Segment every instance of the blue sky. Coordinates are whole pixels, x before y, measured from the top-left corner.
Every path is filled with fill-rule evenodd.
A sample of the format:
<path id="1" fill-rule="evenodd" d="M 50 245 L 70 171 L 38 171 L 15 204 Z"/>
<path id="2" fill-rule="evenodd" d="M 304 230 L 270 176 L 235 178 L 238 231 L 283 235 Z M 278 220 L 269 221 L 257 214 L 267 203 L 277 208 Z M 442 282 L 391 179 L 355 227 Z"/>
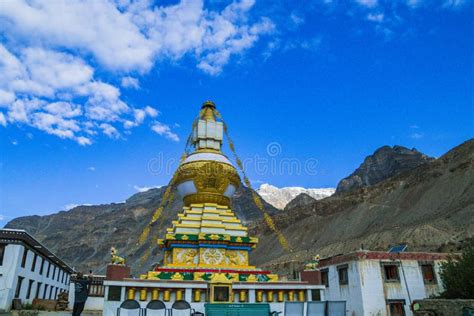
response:
<path id="1" fill-rule="evenodd" d="M 122 201 L 143 188 L 166 184 L 182 151 L 193 120 L 203 100 L 212 99 L 226 120 L 240 156 L 248 163 L 248 172 L 253 184 L 270 183 L 277 186 L 334 187 L 340 179 L 349 174 L 379 146 L 395 144 L 412 147 L 432 156 L 438 156 L 474 135 L 473 84 L 473 4 L 469 1 L 454 0 L 438 1 L 419 0 L 393 1 L 362 0 L 346 1 L 197 1 L 122 2 L 0 1 L 0 158 L 1 182 L 0 224 L 18 216 L 56 212 L 77 204 L 95 204 Z M 284 162 L 298 163 L 301 168 L 284 169 Z"/>

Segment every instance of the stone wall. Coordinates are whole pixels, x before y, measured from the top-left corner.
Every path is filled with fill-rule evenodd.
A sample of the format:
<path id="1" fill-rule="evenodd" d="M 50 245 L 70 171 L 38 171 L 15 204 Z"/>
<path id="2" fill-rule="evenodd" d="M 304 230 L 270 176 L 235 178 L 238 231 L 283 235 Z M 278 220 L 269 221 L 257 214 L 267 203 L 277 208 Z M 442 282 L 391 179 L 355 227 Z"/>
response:
<path id="1" fill-rule="evenodd" d="M 446 299 L 426 299 L 422 300 L 418 300 L 414 302 L 414 310 L 415 308 L 414 315 L 417 316 L 449 316 L 474 315 L 474 299 L 465 300 L 463 299 L 450 300 Z"/>

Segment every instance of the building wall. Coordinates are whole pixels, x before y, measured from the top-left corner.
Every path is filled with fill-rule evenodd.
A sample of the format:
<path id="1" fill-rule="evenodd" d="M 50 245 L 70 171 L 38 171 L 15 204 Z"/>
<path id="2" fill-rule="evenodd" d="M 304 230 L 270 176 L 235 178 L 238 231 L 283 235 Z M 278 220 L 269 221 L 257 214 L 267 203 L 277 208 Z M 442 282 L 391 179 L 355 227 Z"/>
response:
<path id="1" fill-rule="evenodd" d="M 10 309 L 10 305 L 14 296 L 16 287 L 16 267 L 20 265 L 19 259 L 20 255 L 19 254 L 22 250 L 21 246 L 11 246 L 7 245 L 5 248 L 3 263 L 0 267 L 0 310 L 6 311 Z"/>
<path id="2" fill-rule="evenodd" d="M 15 297 L 19 276 L 24 278 L 22 284 L 19 297 L 23 303 L 31 303 L 37 294 L 37 286 L 39 282 L 42 283 L 38 294 L 38 298 L 43 299 L 55 299 L 61 291 L 68 290 L 69 280 L 69 273 L 50 261 L 46 259 L 38 253 L 34 269 L 32 272 L 32 264 L 34 260 L 35 252 L 31 249 L 28 250 L 25 266 L 21 267 L 22 260 L 25 246 L 21 244 L 8 244 L 5 248 L 4 262 L 0 269 L 0 294 L 0 310 L 10 310 L 12 301 Z M 33 281 L 29 298 L 27 298 L 27 294 L 30 280 Z M 42 273 L 40 274 L 42 260 L 45 260 Z M 48 287 L 45 298 L 44 294 L 45 284 L 49 286 Z M 51 265 L 49 276 L 47 276 L 48 266 Z M 60 270 L 61 272 L 58 280 L 58 274 Z M 54 276 L 53 280 L 53 271 L 55 271 Z"/>
<path id="3" fill-rule="evenodd" d="M 348 268 L 348 285 L 339 285 L 338 265 L 328 266 L 328 277 L 329 285 L 324 292 L 324 300 L 331 301 L 346 301 L 346 311 L 347 315 L 356 316 L 364 316 L 361 292 L 361 286 L 359 268 L 356 261 L 354 261 L 347 264 Z"/>
<path id="4" fill-rule="evenodd" d="M 329 285 L 325 290 L 325 299 L 330 301 L 335 300 L 342 300 L 346 301 L 346 307 L 347 315 L 354 316 L 370 315 L 371 316 L 380 316 L 389 315 L 387 302 L 390 300 L 400 300 L 405 302 L 404 309 L 406 315 L 412 315 L 410 308 L 410 302 L 428 297 L 436 294 L 443 290 L 439 275 L 440 261 L 433 261 L 435 275 L 437 282 L 434 284 L 424 284 L 423 277 L 418 260 L 403 260 L 401 264 L 398 260 L 394 261 L 386 260 L 360 260 L 347 263 L 348 269 L 349 284 L 340 286 L 337 267 L 341 265 L 334 265 L 320 268 L 323 270 L 327 268 Z M 398 265 L 399 281 L 393 282 L 385 282 L 384 274 L 382 263 L 388 263 Z M 409 298 L 406 284 L 408 284 L 408 289 L 410 294 Z"/>
<path id="5" fill-rule="evenodd" d="M 94 296 L 89 296 L 86 301 L 86 303 L 84 307 L 84 310 L 102 310 L 104 306 L 104 296 L 100 297 Z M 68 303 L 69 303 L 68 307 L 69 309 L 73 309 L 75 296 L 75 286 L 74 282 L 70 282 L 69 288 Z"/>
<path id="6" fill-rule="evenodd" d="M 387 315 L 386 307 L 386 303 L 384 295 L 384 287 L 381 270 L 380 262 L 377 260 L 366 260 L 357 262 L 360 272 L 362 304 L 363 304 L 363 310 L 367 315 L 374 316 Z"/>

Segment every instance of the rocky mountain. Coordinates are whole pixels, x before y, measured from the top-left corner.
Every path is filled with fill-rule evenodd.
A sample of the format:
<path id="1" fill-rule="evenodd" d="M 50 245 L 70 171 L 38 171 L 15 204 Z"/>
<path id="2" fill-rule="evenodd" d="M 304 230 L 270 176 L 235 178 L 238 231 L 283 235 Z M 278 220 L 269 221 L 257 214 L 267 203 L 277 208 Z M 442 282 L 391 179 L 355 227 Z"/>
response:
<path id="1" fill-rule="evenodd" d="M 339 193 L 325 199 L 301 205 L 296 203 L 285 211 L 274 214 L 274 221 L 293 248 L 293 253 L 286 253 L 279 245 L 277 239 L 263 223 L 259 221 L 252 226 L 250 232 L 259 236 L 260 244 L 251 255 L 255 264 L 282 272 L 288 269 L 290 262 L 300 264 L 315 254 L 329 256 L 356 250 L 360 248 L 385 251 L 393 244 L 407 243 L 409 251 L 455 251 L 474 238 L 474 140 L 471 139 L 448 152 L 438 159 L 432 160 L 373 185 Z"/>
<path id="2" fill-rule="evenodd" d="M 243 188 L 239 189 L 233 199 L 233 208 L 241 220 L 249 226 L 249 233 L 260 238 L 259 246 L 251 253 L 251 263 L 282 273 L 287 272 L 289 267 L 297 265 L 318 253 L 324 256 L 342 253 L 363 247 L 374 250 L 386 250 L 392 244 L 407 243 L 411 251 L 448 251 L 457 249 L 473 237 L 474 227 L 474 140 L 469 140 L 437 159 L 431 159 L 409 170 L 403 171 L 391 176 L 370 185 L 343 191 L 320 200 L 316 199 L 304 192 L 299 192 L 293 200 L 287 204 L 284 213 L 267 203 L 266 205 L 277 226 L 288 240 L 294 251 L 288 254 L 280 247 L 276 237 L 261 220 L 261 213 L 253 204 L 250 190 Z M 25 229 L 73 266 L 86 271 L 90 268 L 101 274 L 109 260 L 109 250 L 111 246 L 117 247 L 120 255 L 124 256 L 132 267 L 134 274 L 148 270 L 153 263 L 161 260 L 161 253 L 154 245 L 151 259 L 141 263 L 140 258 L 146 248 L 151 246 L 151 237 L 162 235 L 183 205 L 177 199 L 165 210 L 161 219 L 155 226 L 146 244 L 138 249 L 136 245 L 138 236 L 148 222 L 159 203 L 165 187 L 136 194 L 123 203 L 78 207 L 52 215 L 20 217 L 9 222 L 6 227 Z M 387 160 L 398 156 L 388 155 Z M 385 165 L 394 165 L 388 161 Z"/>
<path id="3" fill-rule="evenodd" d="M 301 193 L 292 200 L 285 206 L 285 210 L 291 209 L 297 207 L 302 207 L 310 204 L 317 200 L 311 196 L 305 193 Z"/>
<path id="4" fill-rule="evenodd" d="M 177 216 L 177 212 L 181 210 L 183 205 L 180 199 L 176 199 L 163 213 L 162 217 L 153 230 L 144 246 L 140 248 L 136 246 L 138 237 L 151 218 L 152 214 L 159 204 L 166 187 L 157 188 L 135 194 L 123 203 L 116 203 L 92 206 L 78 206 L 69 210 L 46 216 L 33 216 L 19 217 L 7 223 L 6 228 L 12 228 L 25 229 L 68 263 L 83 271 L 93 270 L 98 273 L 103 273 L 106 265 L 109 261 L 109 251 L 112 246 L 117 247 L 119 255 L 124 256 L 135 274 L 148 270 L 153 263 L 161 260 L 162 254 L 155 246 L 150 259 L 142 263 L 140 259 L 146 247 L 150 247 L 152 236 L 164 236 L 165 230 Z M 253 204 L 251 194 L 248 189 L 241 186 L 235 194 L 232 202 L 234 210 L 239 218 L 246 224 L 262 217 L 260 210 Z M 268 211 L 272 214 L 279 211 L 269 204 L 265 204 Z"/>
<path id="5" fill-rule="evenodd" d="M 375 151 L 373 154 L 365 158 L 364 162 L 349 176 L 341 180 L 337 186 L 336 192 L 344 192 L 355 189 L 376 184 L 383 180 L 401 173 L 415 168 L 434 159 L 429 157 L 413 148 L 411 150 L 402 146 L 396 146 L 392 147 L 388 146 L 383 146 Z"/>
<path id="6" fill-rule="evenodd" d="M 299 195 L 304 193 L 317 200 L 322 199 L 334 194 L 335 190 L 334 188 L 314 188 L 292 187 L 286 187 L 280 188 L 273 186 L 269 184 L 262 184 L 257 191 L 262 198 L 268 203 L 272 205 L 276 208 L 283 210 L 288 203 Z"/>

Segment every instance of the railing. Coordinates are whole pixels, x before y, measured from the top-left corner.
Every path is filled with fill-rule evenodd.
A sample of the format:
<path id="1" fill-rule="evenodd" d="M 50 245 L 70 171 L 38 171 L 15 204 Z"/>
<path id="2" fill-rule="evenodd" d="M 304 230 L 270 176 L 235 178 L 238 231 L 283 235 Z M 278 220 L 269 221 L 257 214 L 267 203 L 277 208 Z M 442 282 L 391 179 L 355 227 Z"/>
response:
<path id="1" fill-rule="evenodd" d="M 89 292 L 89 296 L 92 297 L 102 297 L 104 296 L 105 288 L 103 284 L 105 279 L 105 276 L 101 275 L 96 275 L 92 276 L 91 281 Z M 77 276 L 73 275 L 72 277 L 71 275 L 71 282 L 75 282 L 77 280 Z"/>

